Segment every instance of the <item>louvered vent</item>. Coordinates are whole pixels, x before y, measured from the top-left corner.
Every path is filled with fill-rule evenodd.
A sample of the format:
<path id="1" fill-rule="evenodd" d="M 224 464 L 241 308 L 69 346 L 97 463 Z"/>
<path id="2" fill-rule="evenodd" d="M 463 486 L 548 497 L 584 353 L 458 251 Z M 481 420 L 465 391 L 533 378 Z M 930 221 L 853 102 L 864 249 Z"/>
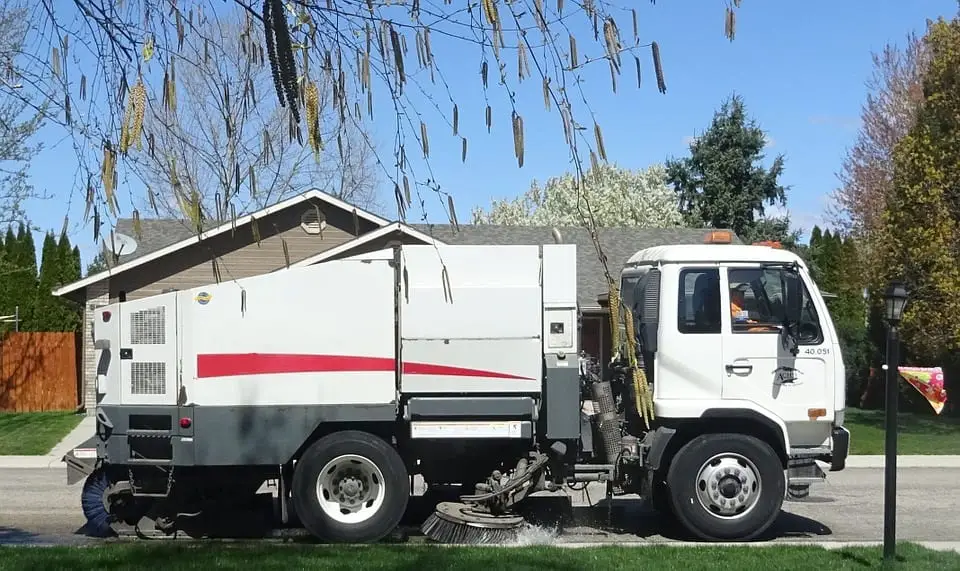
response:
<path id="1" fill-rule="evenodd" d="M 165 306 L 141 310 L 131 313 L 130 318 L 130 336 L 132 344 L 147 345 L 161 345 L 165 344 Z"/>
<path id="2" fill-rule="evenodd" d="M 166 377 L 165 362 L 131 362 L 131 393 L 137 395 L 161 395 L 165 394 Z"/>

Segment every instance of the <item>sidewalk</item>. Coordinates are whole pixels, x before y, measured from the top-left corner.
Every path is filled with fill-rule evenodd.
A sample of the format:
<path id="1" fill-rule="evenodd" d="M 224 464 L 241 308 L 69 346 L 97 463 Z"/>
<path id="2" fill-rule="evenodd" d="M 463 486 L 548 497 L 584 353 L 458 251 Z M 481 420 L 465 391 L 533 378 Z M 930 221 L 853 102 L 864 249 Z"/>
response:
<path id="1" fill-rule="evenodd" d="M 897 460 L 897 468 L 960 468 L 960 455 L 898 455 Z M 847 457 L 846 468 L 883 468 L 885 464 L 885 457 L 881 455 L 852 455 Z"/>
<path id="2" fill-rule="evenodd" d="M 85 416 L 78 425 L 51 450 L 48 454 L 40 456 L 0 456 L 0 469 L 12 469 L 65 468 L 65 464 L 61 460 L 64 454 L 81 444 L 95 434 L 95 416 Z"/>

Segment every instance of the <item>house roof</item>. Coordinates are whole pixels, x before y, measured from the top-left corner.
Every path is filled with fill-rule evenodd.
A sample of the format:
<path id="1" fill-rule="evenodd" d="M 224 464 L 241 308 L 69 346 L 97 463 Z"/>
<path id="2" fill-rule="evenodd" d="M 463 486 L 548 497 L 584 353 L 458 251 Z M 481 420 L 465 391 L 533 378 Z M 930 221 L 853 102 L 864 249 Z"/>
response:
<path id="1" fill-rule="evenodd" d="M 132 254 L 123 255 L 121 251 L 118 264 L 106 270 L 61 287 L 53 291 L 53 295 L 61 296 L 86 287 L 109 277 L 157 259 L 250 222 L 254 218 L 260 218 L 312 199 L 320 200 L 379 226 L 388 225 L 389 221 L 318 190 L 312 189 L 257 211 L 205 231 L 199 235 L 190 229 L 182 220 L 170 219 L 141 219 L 142 232 L 137 248 Z M 129 219 L 120 219 L 114 231 L 129 235 L 133 233 L 133 221 Z"/>
<path id="2" fill-rule="evenodd" d="M 687 228 L 657 228 L 609 227 L 600 229 L 598 233 L 602 249 L 607 258 L 607 267 L 615 278 L 622 266 L 640 249 L 668 244 L 702 244 L 709 229 Z M 551 226 L 460 225 L 456 233 L 451 225 L 414 224 L 413 227 L 441 242 L 449 244 L 491 245 L 502 244 L 541 244 L 554 242 Z M 576 243 L 578 255 L 578 301 L 582 309 L 600 308 L 597 297 L 608 292 L 606 279 L 589 232 L 584 227 L 558 227 L 562 243 Z M 743 243 L 735 235 L 733 243 Z"/>

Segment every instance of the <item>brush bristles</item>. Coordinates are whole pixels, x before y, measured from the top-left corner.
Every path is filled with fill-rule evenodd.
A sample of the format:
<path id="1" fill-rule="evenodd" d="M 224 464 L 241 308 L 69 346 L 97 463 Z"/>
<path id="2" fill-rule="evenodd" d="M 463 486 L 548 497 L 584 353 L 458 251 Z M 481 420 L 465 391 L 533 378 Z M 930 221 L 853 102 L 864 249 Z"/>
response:
<path id="1" fill-rule="evenodd" d="M 484 528 L 472 526 L 462 523 L 457 523 L 441 518 L 435 513 L 430 515 L 421 527 L 421 531 L 428 537 L 436 542 L 448 544 L 483 545 L 498 544 L 505 544 L 516 540 L 519 528 L 504 529 L 494 528 Z"/>

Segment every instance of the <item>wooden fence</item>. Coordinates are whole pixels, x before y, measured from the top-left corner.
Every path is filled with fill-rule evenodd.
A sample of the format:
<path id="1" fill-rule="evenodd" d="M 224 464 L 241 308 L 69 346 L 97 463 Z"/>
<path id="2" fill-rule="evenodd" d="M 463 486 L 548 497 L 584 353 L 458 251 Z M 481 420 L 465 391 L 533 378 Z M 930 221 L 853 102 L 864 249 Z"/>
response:
<path id="1" fill-rule="evenodd" d="M 64 410 L 75 410 L 80 404 L 79 359 L 80 361 L 78 334 L 59 332 L 8 333 L 0 342 L 0 411 L 15 412 L 30 412 Z"/>

